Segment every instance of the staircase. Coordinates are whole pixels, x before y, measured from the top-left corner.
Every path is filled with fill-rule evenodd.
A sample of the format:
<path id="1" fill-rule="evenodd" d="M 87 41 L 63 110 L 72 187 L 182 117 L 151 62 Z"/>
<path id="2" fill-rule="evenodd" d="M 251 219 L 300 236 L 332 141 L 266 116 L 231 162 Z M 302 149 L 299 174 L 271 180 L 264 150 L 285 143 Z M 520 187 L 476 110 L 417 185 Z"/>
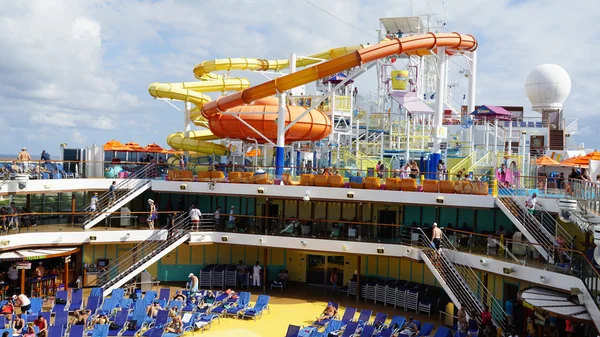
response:
<path id="1" fill-rule="evenodd" d="M 492 317 L 495 326 L 501 329 L 502 333 L 506 335 L 507 328 L 505 319 L 506 315 L 501 304 L 497 301 L 475 273 L 463 260 L 460 264 L 456 263 L 458 256 L 456 249 L 443 233 L 440 246 L 441 248 L 438 252 L 433 248 L 433 244 L 420 228 L 415 228 L 419 235 L 419 243 L 421 247 L 421 257 L 458 308 L 464 307 L 466 312 L 469 316 L 474 312 L 478 321 L 485 304 L 489 307 Z"/>
<path id="2" fill-rule="evenodd" d="M 177 247 L 189 239 L 190 222 L 189 217 L 185 212 L 176 218 L 173 228 L 168 230 L 158 230 L 146 240 L 138 244 L 133 248 L 110 263 L 108 270 L 99 273 L 97 285 L 92 285 L 95 287 L 100 287 L 104 289 L 103 297 L 111 294 L 112 290 L 121 287 L 130 280 Z M 86 286 L 93 286 L 89 284 Z"/>
<path id="3" fill-rule="evenodd" d="M 565 230 L 561 225 L 557 223 L 554 217 L 546 211 L 539 205 L 536 206 L 536 215 L 531 214 L 525 205 L 526 197 L 525 189 L 499 187 L 499 194 L 495 201 L 497 205 L 507 216 L 523 234 L 529 242 L 534 243 L 536 249 L 549 263 L 555 263 L 555 250 L 547 247 L 554 247 L 557 241 L 557 237 L 561 238 L 565 244 L 565 249 L 570 247 L 574 239 Z M 568 252 L 564 252 L 565 261 L 571 260 L 571 254 Z"/>
<path id="4" fill-rule="evenodd" d="M 96 212 L 91 212 L 90 205 L 86 206 L 85 211 L 87 214 L 83 224 L 85 229 L 89 229 L 108 217 L 114 212 L 118 210 L 124 205 L 151 187 L 151 180 L 157 175 L 156 164 L 152 163 L 144 166 L 116 185 L 115 193 L 116 197 L 111 203 L 111 193 L 108 191 L 99 196 Z"/>
<path id="5" fill-rule="evenodd" d="M 557 150 L 561 151 L 564 150 L 565 146 L 565 134 L 563 130 L 550 130 L 549 133 L 549 149 L 552 150 Z"/>

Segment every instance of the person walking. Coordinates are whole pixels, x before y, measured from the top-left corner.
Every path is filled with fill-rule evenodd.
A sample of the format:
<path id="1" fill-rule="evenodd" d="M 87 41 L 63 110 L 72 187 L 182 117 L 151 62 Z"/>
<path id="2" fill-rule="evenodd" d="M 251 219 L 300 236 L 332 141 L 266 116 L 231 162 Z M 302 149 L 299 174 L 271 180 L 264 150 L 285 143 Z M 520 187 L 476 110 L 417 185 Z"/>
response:
<path id="1" fill-rule="evenodd" d="M 248 273 L 247 267 L 244 262 L 240 260 L 236 268 L 237 272 L 237 285 L 240 289 L 246 283 L 245 281 L 247 273 Z"/>
<path id="2" fill-rule="evenodd" d="M 214 218 L 215 226 L 216 229 L 220 229 L 220 206 L 217 206 L 217 207 L 213 214 Z"/>
<path id="3" fill-rule="evenodd" d="M 232 229 L 235 231 L 236 226 L 235 225 L 235 206 L 231 206 L 228 222 L 228 229 Z"/>
<path id="4" fill-rule="evenodd" d="M 260 287 L 261 281 L 261 272 L 262 268 L 260 265 L 259 261 L 256 261 L 255 267 L 254 265 L 253 268 L 253 286 Z"/>
<path id="5" fill-rule="evenodd" d="M 437 223 L 434 222 L 433 225 L 432 237 L 432 241 L 436 250 L 439 250 L 440 248 L 441 240 L 442 236 L 442 232 L 440 228 L 438 227 Z"/>
<path id="6" fill-rule="evenodd" d="M 194 293 L 198 292 L 198 277 L 196 276 L 192 273 L 190 273 L 188 277 L 189 278 L 190 278 L 190 290 L 193 294 Z"/>
<path id="7" fill-rule="evenodd" d="M 192 230 L 198 231 L 199 229 L 200 220 L 202 216 L 202 215 L 200 211 L 196 206 L 195 204 L 192 204 L 189 213 L 192 225 Z"/>
<path id="8" fill-rule="evenodd" d="M 109 191 L 109 206 L 110 206 L 115 202 L 116 198 L 116 181 L 113 181 L 109 188 L 108 193 Z"/>
<path id="9" fill-rule="evenodd" d="M 150 210 L 147 221 L 150 229 L 153 230 L 154 228 L 154 223 L 157 217 L 158 217 L 156 213 L 156 207 L 153 200 L 152 199 L 148 199 L 148 202 Z"/>
<path id="10" fill-rule="evenodd" d="M 90 201 L 90 211 L 91 213 L 95 213 L 97 211 L 98 205 L 98 194 L 99 193 L 95 192 L 92 197 Z"/>

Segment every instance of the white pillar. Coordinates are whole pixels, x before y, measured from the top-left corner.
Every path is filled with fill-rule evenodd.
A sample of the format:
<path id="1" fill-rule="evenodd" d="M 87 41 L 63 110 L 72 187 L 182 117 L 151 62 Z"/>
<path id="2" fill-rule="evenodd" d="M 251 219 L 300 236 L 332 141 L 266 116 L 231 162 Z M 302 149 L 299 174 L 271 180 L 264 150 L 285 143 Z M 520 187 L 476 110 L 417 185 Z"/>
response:
<path id="1" fill-rule="evenodd" d="M 472 113 L 475 109 L 476 103 L 476 88 L 477 66 L 477 51 L 471 52 L 470 71 L 468 82 L 468 105 L 467 112 L 468 114 Z M 474 147 L 474 141 L 473 132 L 474 126 L 468 129 L 467 136 L 469 151 L 469 154 Z"/>
<path id="2" fill-rule="evenodd" d="M 484 138 L 485 150 L 486 152 L 489 151 L 489 122 L 486 120 L 483 121 L 485 122 L 484 129 Z"/>
<path id="3" fill-rule="evenodd" d="M 498 165 L 497 159 L 498 153 L 498 120 L 495 120 L 494 125 L 494 141 L 493 160 L 492 162 L 495 169 Z"/>
<path id="4" fill-rule="evenodd" d="M 422 136 L 421 143 L 421 150 L 423 151 L 425 148 L 425 115 L 421 114 L 421 125 L 422 133 L 421 131 Z"/>
<path id="5" fill-rule="evenodd" d="M 356 138 L 355 148 L 356 148 L 355 152 L 355 156 L 358 156 L 359 148 L 359 136 L 360 130 L 359 126 L 360 122 L 358 119 L 356 122 Z M 358 167 L 358 162 L 357 165 Z"/>
<path id="6" fill-rule="evenodd" d="M 286 93 L 284 92 L 279 94 L 279 104 L 278 115 L 277 132 L 276 155 L 276 164 L 275 162 L 276 169 L 275 171 L 276 179 L 281 180 L 283 172 L 285 156 L 284 148 L 285 146 L 285 122 L 287 113 L 286 100 Z"/>
<path id="7" fill-rule="evenodd" d="M 192 104 L 189 102 L 185 102 L 184 105 L 184 134 L 185 138 L 189 138 L 191 129 L 191 117 L 190 113 L 192 108 Z M 189 151 L 185 151 L 184 154 L 188 159 L 189 162 Z"/>
<path id="8" fill-rule="evenodd" d="M 508 149 L 507 151 L 509 156 L 512 155 L 512 145 L 511 147 L 512 141 L 512 120 L 509 121 L 509 126 L 508 137 L 504 137 L 506 138 L 504 139 L 508 138 Z"/>
<path id="9" fill-rule="evenodd" d="M 522 158 L 522 163 L 520 172 L 521 180 L 521 186 L 523 185 L 525 172 L 526 154 L 526 139 L 527 135 L 526 131 L 522 131 L 522 138 L 521 142 L 522 146 L 521 154 Z"/>
<path id="10" fill-rule="evenodd" d="M 296 72 L 296 66 L 297 58 L 295 53 L 291 53 L 289 59 L 289 72 L 292 73 Z M 291 95 L 294 96 L 298 96 L 298 88 L 293 88 L 295 89 L 291 89 Z M 292 99 L 292 105 L 295 105 L 295 101 L 294 103 Z"/>
<path id="11" fill-rule="evenodd" d="M 438 163 L 441 158 L 441 152 L 440 147 L 441 139 L 439 136 L 439 130 L 443 127 L 444 103 L 446 94 L 447 70 L 447 56 L 445 52 L 445 48 L 438 48 L 437 57 L 438 79 L 436 87 L 436 106 L 433 124 L 432 128 L 436 131 L 431 131 L 436 135 L 433 139 L 433 147 L 430 154 L 428 172 L 436 172 Z"/>
<path id="12" fill-rule="evenodd" d="M 408 109 L 407 111 L 404 107 L 405 115 L 405 122 L 406 128 L 405 127 L 406 136 L 406 144 L 405 149 L 406 147 L 405 158 L 407 164 L 410 159 L 410 153 L 409 155 L 410 149 L 410 119 L 408 113 Z"/>

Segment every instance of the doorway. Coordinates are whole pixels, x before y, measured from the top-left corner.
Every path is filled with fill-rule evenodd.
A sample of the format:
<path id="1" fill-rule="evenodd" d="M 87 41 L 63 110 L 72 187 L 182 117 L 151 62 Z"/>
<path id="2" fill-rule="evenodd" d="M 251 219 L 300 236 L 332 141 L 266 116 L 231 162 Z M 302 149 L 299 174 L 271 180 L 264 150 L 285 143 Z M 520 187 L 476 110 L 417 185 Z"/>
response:
<path id="1" fill-rule="evenodd" d="M 394 236 L 394 226 L 377 226 L 377 231 L 376 236 L 377 234 L 378 241 L 394 241 L 395 237 Z M 397 216 L 397 212 L 390 210 L 380 210 L 378 213 L 378 223 L 383 224 L 396 224 Z"/>
<path id="2" fill-rule="evenodd" d="M 323 286 L 330 286 L 329 281 L 332 272 L 336 269 L 337 277 L 337 283 L 338 287 L 341 287 L 343 279 L 344 263 L 344 256 L 330 256 L 309 254 L 307 257 L 307 266 L 306 281 L 308 285 Z"/>
<path id="3" fill-rule="evenodd" d="M 518 299 L 519 285 L 515 284 L 503 282 L 503 299 L 502 306 L 505 311 L 506 309 L 506 303 L 508 299 L 512 302 L 513 312 L 512 317 L 513 315 L 513 326 L 522 326 L 523 322 L 522 318 L 524 314 L 522 306 L 519 302 Z"/>
<path id="4" fill-rule="evenodd" d="M 268 218 L 263 218 L 262 228 L 264 229 L 265 234 L 271 231 L 271 228 L 275 228 L 277 225 L 277 223 L 279 215 L 279 205 L 277 204 L 272 203 L 268 203 L 269 208 L 268 209 Z M 262 207 L 262 214 L 263 216 L 267 216 L 267 204 L 263 204 Z"/>

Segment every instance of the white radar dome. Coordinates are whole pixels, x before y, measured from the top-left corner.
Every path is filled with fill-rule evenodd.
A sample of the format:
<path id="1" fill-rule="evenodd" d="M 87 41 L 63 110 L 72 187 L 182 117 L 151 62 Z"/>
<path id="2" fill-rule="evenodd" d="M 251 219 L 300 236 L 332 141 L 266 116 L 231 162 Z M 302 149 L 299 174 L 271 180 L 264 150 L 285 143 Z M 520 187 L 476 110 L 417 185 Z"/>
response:
<path id="1" fill-rule="evenodd" d="M 537 67 L 531 71 L 527 77 L 525 85 L 526 93 L 532 105 L 532 109 L 538 111 L 545 109 L 562 109 L 564 102 L 570 93 L 571 89 L 571 81 L 567 72 L 560 66 L 553 64 L 544 64 Z"/>

